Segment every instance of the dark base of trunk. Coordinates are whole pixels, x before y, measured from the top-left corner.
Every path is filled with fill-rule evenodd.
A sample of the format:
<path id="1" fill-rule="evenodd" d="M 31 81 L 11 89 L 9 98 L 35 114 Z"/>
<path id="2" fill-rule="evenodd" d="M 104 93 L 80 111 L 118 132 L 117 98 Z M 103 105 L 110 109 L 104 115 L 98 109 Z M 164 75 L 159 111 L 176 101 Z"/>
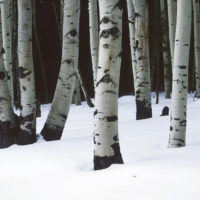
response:
<path id="1" fill-rule="evenodd" d="M 46 141 L 60 140 L 60 139 L 62 135 L 63 129 L 57 128 L 56 130 L 52 129 L 47 125 L 49 124 L 45 124 L 41 132 L 41 134 Z"/>
<path id="2" fill-rule="evenodd" d="M 170 93 L 165 93 L 165 98 L 167 99 L 171 99 L 171 97 Z"/>
<path id="3" fill-rule="evenodd" d="M 137 106 L 136 113 L 136 120 L 140 120 L 145 119 L 152 118 L 152 108 L 150 107 L 148 108 L 144 105 L 146 105 L 144 101 L 140 101 L 136 100 L 136 108 Z"/>
<path id="4" fill-rule="evenodd" d="M 16 140 L 16 143 L 19 145 L 27 145 L 35 143 L 37 140 L 35 131 L 32 131 L 32 132 L 31 136 L 30 133 L 20 129 L 19 130 Z"/>
<path id="5" fill-rule="evenodd" d="M 120 152 L 120 148 L 118 143 L 117 143 L 113 145 L 112 146 L 113 150 L 114 148 L 114 154 L 115 152 L 114 156 L 109 157 L 105 156 L 105 157 L 94 156 L 94 170 L 99 170 L 107 168 L 113 164 L 122 164 L 124 163 L 122 157 L 121 153 Z"/>
<path id="6" fill-rule="evenodd" d="M 14 138 L 12 134 L 12 132 L 10 128 L 10 122 L 0 122 L 0 149 L 2 148 L 6 148 L 10 146 L 14 143 Z"/>

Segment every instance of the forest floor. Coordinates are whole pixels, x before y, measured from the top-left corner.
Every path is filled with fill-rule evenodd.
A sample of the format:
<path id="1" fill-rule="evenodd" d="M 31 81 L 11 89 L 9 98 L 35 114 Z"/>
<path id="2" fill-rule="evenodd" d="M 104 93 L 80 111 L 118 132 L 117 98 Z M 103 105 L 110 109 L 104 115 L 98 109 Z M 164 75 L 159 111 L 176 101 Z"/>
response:
<path id="1" fill-rule="evenodd" d="M 46 142 L 40 137 L 35 145 L 21 146 L 14 145 L 6 149 L 0 150 L 0 200 L 134 200 L 196 200 L 200 200 L 200 100 L 193 99 L 191 94 L 188 98 L 188 116 L 187 139 L 187 146 L 183 148 L 173 149 L 168 149 L 169 121 L 169 116 L 163 117 L 159 117 L 164 106 L 170 106 L 170 100 L 165 100 L 162 94 L 158 105 L 155 104 L 155 96 L 152 100 L 153 104 L 153 119 L 135 121 L 135 101 L 133 96 L 127 96 L 119 98 L 119 132 L 121 149 L 125 165 L 114 165 L 108 169 L 97 171 L 93 171 L 93 138 L 92 134 L 93 124 L 93 110 L 84 103 L 80 106 L 76 106 L 72 105 L 62 139 L 54 142 Z M 50 105 L 44 105 L 42 108 L 42 117 L 37 119 L 37 132 L 39 133 L 42 128 L 48 113 Z"/>

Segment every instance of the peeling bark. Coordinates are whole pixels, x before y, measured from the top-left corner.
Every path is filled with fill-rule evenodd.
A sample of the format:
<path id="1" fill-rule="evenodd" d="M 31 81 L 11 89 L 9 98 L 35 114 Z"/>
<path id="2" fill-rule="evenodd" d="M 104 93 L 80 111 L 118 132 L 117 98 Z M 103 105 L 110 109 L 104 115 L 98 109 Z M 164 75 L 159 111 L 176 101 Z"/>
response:
<path id="1" fill-rule="evenodd" d="M 36 106 L 35 87 L 34 70 L 33 66 L 32 47 L 32 2 L 28 0 L 18 0 L 18 47 L 19 69 L 20 92 L 21 94 L 21 109 L 19 121 L 20 121 L 20 127 L 19 132 L 17 138 L 17 144 L 22 145 L 30 144 L 36 142 Z"/>
<path id="2" fill-rule="evenodd" d="M 44 139 L 48 141 L 53 140 L 57 140 L 61 138 L 62 134 L 66 121 L 69 110 L 72 100 L 75 84 L 75 79 L 77 75 L 78 71 L 78 64 L 79 42 L 79 26 L 80 4 L 80 0 L 64 0 L 64 11 L 63 34 L 63 38 L 62 57 L 61 66 L 60 70 L 57 84 L 56 89 L 50 111 L 46 122 L 44 127 L 41 132 L 41 134 L 44 138 Z"/>
<path id="3" fill-rule="evenodd" d="M 187 118 L 186 119 L 187 105 L 188 79 L 189 52 L 190 46 L 191 25 L 192 13 L 192 0 L 177 0 L 177 22 L 176 33 L 174 61 L 173 76 L 172 96 L 171 115 L 170 125 L 169 146 L 171 148 L 180 147 L 185 146 L 186 128 L 186 124 Z"/>
<path id="4" fill-rule="evenodd" d="M 120 150 L 118 134 L 118 98 L 119 82 L 121 59 L 121 46 L 122 24 L 122 8 L 118 2 L 122 2 L 118 0 L 99 0 L 100 14 L 100 36 L 99 57 L 97 75 L 96 89 L 95 104 L 96 109 L 94 117 L 95 121 L 94 128 L 94 169 L 97 170 L 106 168 L 115 163 L 122 164 L 123 162 Z"/>

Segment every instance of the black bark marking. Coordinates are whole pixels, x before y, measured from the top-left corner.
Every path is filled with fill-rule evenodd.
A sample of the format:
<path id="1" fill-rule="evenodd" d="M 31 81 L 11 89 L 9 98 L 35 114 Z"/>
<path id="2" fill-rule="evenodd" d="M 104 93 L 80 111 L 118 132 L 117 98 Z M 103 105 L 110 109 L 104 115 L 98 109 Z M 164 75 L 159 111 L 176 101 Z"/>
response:
<path id="1" fill-rule="evenodd" d="M 171 127 L 170 125 L 170 131 L 174 130 L 173 129 L 172 125 Z"/>
<path id="2" fill-rule="evenodd" d="M 62 61 L 61 65 L 62 64 L 66 62 L 69 66 L 69 64 L 74 63 L 72 59 L 67 59 L 63 61 Z"/>
<path id="3" fill-rule="evenodd" d="M 33 122 L 34 120 L 34 116 L 35 118 L 34 114 L 29 114 L 31 115 L 27 115 L 23 117 L 24 116 L 20 116 L 19 118 L 20 124 L 24 124 L 26 122 Z"/>
<path id="4" fill-rule="evenodd" d="M 43 128 L 41 132 L 41 134 L 46 141 L 60 140 L 61 136 L 62 136 L 63 128 L 57 127 L 54 128 L 56 129 L 53 129 L 46 123 Z"/>
<path id="5" fill-rule="evenodd" d="M 111 75 L 107 74 L 105 75 L 97 82 L 96 86 L 99 87 L 97 86 L 101 83 L 113 83 L 115 86 L 115 84 L 110 77 L 110 76 Z"/>
<path id="6" fill-rule="evenodd" d="M 4 72 L 0 72 L 0 80 L 3 80 L 6 76 Z"/>
<path id="7" fill-rule="evenodd" d="M 124 163 L 122 157 L 120 150 L 119 143 L 114 143 L 116 144 L 111 145 L 111 147 L 113 150 L 114 151 L 114 155 L 112 156 L 106 156 L 102 157 L 98 156 L 94 156 L 94 161 L 93 159 L 94 165 L 94 170 L 99 170 L 107 168 L 113 164 L 122 164 Z"/>
<path id="8" fill-rule="evenodd" d="M 119 140 L 118 135 L 115 135 L 113 138 L 114 141 L 117 142 Z"/>
<path id="9" fill-rule="evenodd" d="M 98 114 L 98 111 L 96 109 L 94 112 L 94 116 Z"/>
<path id="10" fill-rule="evenodd" d="M 110 90 L 106 90 L 105 93 L 113 94 L 115 95 L 118 94 L 114 91 Z"/>
<path id="11" fill-rule="evenodd" d="M 4 54 L 5 53 L 5 49 L 3 47 L 1 50 L 1 54 Z"/>
<path id="12" fill-rule="evenodd" d="M 115 38 L 119 38 L 120 34 L 120 32 L 118 28 L 116 27 L 114 27 L 110 29 L 106 29 L 101 32 L 100 37 L 100 38 L 104 37 L 102 38 L 107 38 L 111 35 Z"/>
<path id="13" fill-rule="evenodd" d="M 185 127 L 186 127 L 187 120 L 184 120 L 180 121 L 180 126 Z"/>
<path id="14" fill-rule="evenodd" d="M 178 66 L 180 70 L 181 69 L 186 69 L 186 66 Z"/>
<path id="15" fill-rule="evenodd" d="M 22 88 L 25 92 L 26 91 L 26 87 L 24 86 L 22 86 Z"/>
<path id="16" fill-rule="evenodd" d="M 103 118 L 102 120 L 106 119 L 108 123 L 109 122 L 114 122 L 118 120 L 118 117 L 115 115 L 111 116 L 108 116 Z"/>
<path id="17" fill-rule="evenodd" d="M 29 70 L 22 67 L 19 67 L 19 77 L 22 78 L 26 78 L 27 76 L 31 74 L 31 70 L 30 72 Z"/>
<path id="18" fill-rule="evenodd" d="M 76 37 L 78 33 L 76 33 L 78 32 L 74 29 L 70 31 L 63 36 L 65 37 L 69 35 L 72 37 Z"/>
<path id="19" fill-rule="evenodd" d="M 152 118 L 152 110 L 151 106 L 147 107 L 148 102 L 146 100 L 142 100 L 142 101 L 136 99 L 136 105 L 137 109 L 136 116 L 136 120 L 140 120 L 145 119 Z"/>
<path id="20" fill-rule="evenodd" d="M 63 114 L 60 114 L 60 115 L 65 121 L 67 119 L 67 115 Z"/>
<path id="21" fill-rule="evenodd" d="M 103 48 L 108 49 L 109 48 L 109 44 L 105 44 L 104 43 Z"/>
<path id="22" fill-rule="evenodd" d="M 125 5 L 125 1 L 123 0 L 119 0 L 118 2 L 114 7 L 112 11 L 117 8 L 119 8 L 121 11 L 123 9 L 123 5 Z"/>

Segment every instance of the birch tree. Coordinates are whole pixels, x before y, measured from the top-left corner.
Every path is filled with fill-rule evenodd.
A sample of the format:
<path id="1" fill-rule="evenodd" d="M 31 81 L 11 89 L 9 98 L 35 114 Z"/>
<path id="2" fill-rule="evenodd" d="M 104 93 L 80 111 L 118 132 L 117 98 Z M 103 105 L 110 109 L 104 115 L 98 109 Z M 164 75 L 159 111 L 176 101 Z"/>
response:
<path id="1" fill-rule="evenodd" d="M 0 45 L 1 49 L 0 58 L 0 148 L 4 148 L 9 146 L 13 144 L 14 140 L 14 131 L 18 131 L 16 130 L 18 129 L 15 130 L 15 120 L 14 113 L 12 107 L 11 99 L 8 88 L 7 78 L 4 65 L 3 58 L 3 50 L 2 37 L 2 33 L 1 18 L 0 20 Z"/>
<path id="2" fill-rule="evenodd" d="M 99 28 L 98 17 L 97 0 L 90 0 L 88 1 L 89 5 L 89 18 L 90 36 L 90 46 L 92 62 L 93 74 L 94 84 L 95 86 L 97 73 L 98 62 L 99 38 Z"/>
<path id="3" fill-rule="evenodd" d="M 150 75 L 149 54 L 149 50 L 148 29 L 148 4 L 146 0 L 133 0 L 133 2 L 135 13 L 135 55 L 136 59 L 135 68 L 135 82 L 136 104 L 137 108 L 136 115 L 136 119 L 138 120 L 142 119 L 151 118 L 152 117 L 151 98 L 151 92 Z"/>
<path id="4" fill-rule="evenodd" d="M 169 29 L 169 33 L 170 47 L 171 61 L 173 67 L 174 57 L 174 49 L 175 37 L 176 25 L 177 9 L 177 0 L 167 0 L 168 6 L 168 17 Z"/>
<path id="5" fill-rule="evenodd" d="M 56 89 L 50 111 L 46 122 L 41 133 L 45 140 L 49 141 L 50 140 L 57 140 L 61 138 L 69 110 L 72 100 L 75 84 L 75 79 L 77 75 L 78 65 L 79 40 L 79 26 L 80 4 L 80 0 L 64 0 L 64 10 L 63 33 L 63 38 L 62 57 L 61 66 L 60 70 L 57 84 Z"/>
<path id="6" fill-rule="evenodd" d="M 194 37 L 195 59 L 195 71 L 196 89 L 196 97 L 200 98 L 200 0 L 193 0 L 193 6 L 194 24 Z"/>
<path id="7" fill-rule="evenodd" d="M 13 101 L 13 83 L 12 64 L 12 0 L 1 0 L 1 9 L 2 27 L 3 45 L 4 51 L 5 51 L 3 55 L 5 68 L 7 76 L 8 82 L 9 92 L 12 99 Z"/>
<path id="8" fill-rule="evenodd" d="M 115 163 L 123 163 L 122 157 L 120 151 L 119 141 L 118 134 L 118 98 L 119 82 L 121 59 L 121 46 L 122 24 L 122 1 L 116 0 L 99 0 L 100 18 L 100 34 L 99 57 L 97 75 L 96 90 L 95 103 L 94 122 L 95 120 L 94 129 L 94 169 L 97 170 L 106 168 Z"/>
<path id="9" fill-rule="evenodd" d="M 34 71 L 33 67 L 32 46 L 32 2 L 29 0 L 18 0 L 18 48 L 19 70 L 19 77 L 20 85 L 21 101 L 20 124 L 20 128 L 17 140 L 17 144 L 23 145 L 33 143 L 36 141 L 36 121 L 35 117 L 36 113 L 36 105 L 35 88 Z"/>
<path id="10" fill-rule="evenodd" d="M 168 46 L 169 43 L 168 30 L 166 27 L 167 27 L 167 18 L 165 6 L 165 2 L 164 0 L 160 0 L 161 13 L 162 29 L 162 38 L 163 56 L 164 74 L 164 82 L 165 96 L 166 98 L 170 98 L 171 88 L 171 64 L 169 51 Z"/>
<path id="11" fill-rule="evenodd" d="M 191 23 L 192 15 L 192 0 L 177 0 L 177 21 L 175 46 L 174 55 L 173 83 L 172 90 L 172 94 L 171 117 L 170 124 L 169 147 L 173 148 L 185 146 L 186 126 L 187 119 L 186 117 L 187 99 L 188 77 L 189 52 L 190 46 Z"/>

